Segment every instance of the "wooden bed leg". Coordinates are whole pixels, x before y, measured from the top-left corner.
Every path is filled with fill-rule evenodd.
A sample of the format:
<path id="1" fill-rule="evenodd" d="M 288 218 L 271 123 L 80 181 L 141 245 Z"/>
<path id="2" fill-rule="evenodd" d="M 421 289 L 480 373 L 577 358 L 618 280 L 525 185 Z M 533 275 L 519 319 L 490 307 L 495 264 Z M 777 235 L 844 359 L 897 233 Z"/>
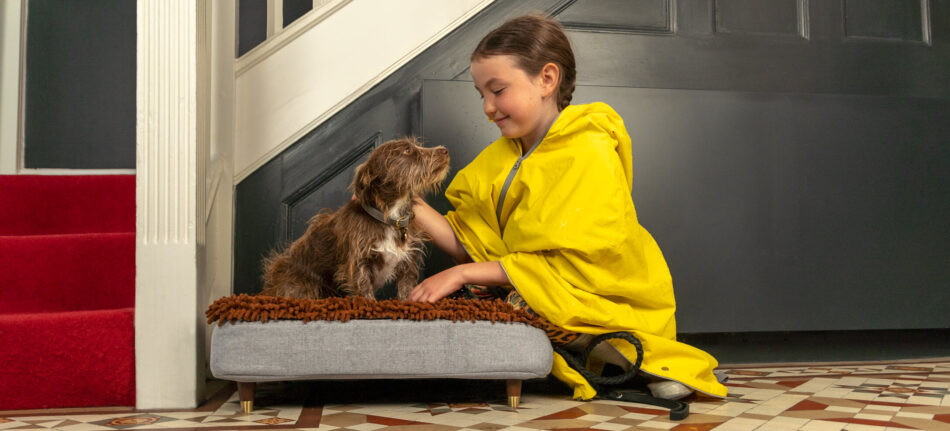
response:
<path id="1" fill-rule="evenodd" d="M 514 379 L 510 379 L 506 381 L 506 387 L 508 399 L 509 406 L 513 409 L 517 409 L 520 399 L 522 383 L 522 380 Z"/>
<path id="2" fill-rule="evenodd" d="M 256 385 L 254 382 L 237 382 L 240 402 L 243 413 L 248 414 L 253 411 L 254 396 Z"/>

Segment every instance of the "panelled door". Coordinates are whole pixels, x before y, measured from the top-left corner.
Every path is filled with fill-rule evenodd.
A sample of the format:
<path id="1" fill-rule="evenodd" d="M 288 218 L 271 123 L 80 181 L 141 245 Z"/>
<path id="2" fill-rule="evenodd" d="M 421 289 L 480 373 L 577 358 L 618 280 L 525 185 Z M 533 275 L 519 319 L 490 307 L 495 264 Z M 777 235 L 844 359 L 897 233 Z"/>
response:
<path id="1" fill-rule="evenodd" d="M 634 143 L 634 197 L 640 221 L 656 238 L 670 265 L 679 307 L 680 332 L 715 332 L 950 328 L 950 288 L 950 124 L 950 2 L 943 0 L 579 0 L 573 1 L 497 2 L 237 186 L 236 292 L 259 290 L 259 258 L 265 251 L 302 233 L 305 219 L 319 208 L 337 206 L 349 198 L 344 189 L 353 167 L 378 141 L 411 133 L 450 148 L 454 173 L 499 134 L 485 119 L 467 69 L 469 53 L 483 34 L 506 19 L 531 10 L 552 12 L 566 26 L 577 56 L 578 82 L 574 103 L 606 101 L 622 115 Z M 447 265 L 445 257 L 433 251 L 426 271 L 431 273 Z M 430 200 L 443 211 L 448 204 L 439 196 Z"/>

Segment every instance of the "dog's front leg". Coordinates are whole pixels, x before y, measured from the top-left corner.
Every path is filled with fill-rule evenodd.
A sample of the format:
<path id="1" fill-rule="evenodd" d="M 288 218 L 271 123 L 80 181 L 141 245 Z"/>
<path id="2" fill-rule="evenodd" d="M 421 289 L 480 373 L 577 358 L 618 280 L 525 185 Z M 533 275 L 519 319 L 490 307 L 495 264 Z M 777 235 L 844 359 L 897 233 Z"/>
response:
<path id="1" fill-rule="evenodd" d="M 365 258 L 361 258 L 340 267 L 335 276 L 336 281 L 346 296 L 362 296 L 371 299 L 375 299 L 373 279 L 373 263 L 371 259 Z"/>
<path id="2" fill-rule="evenodd" d="M 413 260 L 406 260 L 398 264 L 394 270 L 394 274 L 397 282 L 397 297 L 401 300 L 406 300 L 414 287 L 418 285 L 419 269 Z"/>

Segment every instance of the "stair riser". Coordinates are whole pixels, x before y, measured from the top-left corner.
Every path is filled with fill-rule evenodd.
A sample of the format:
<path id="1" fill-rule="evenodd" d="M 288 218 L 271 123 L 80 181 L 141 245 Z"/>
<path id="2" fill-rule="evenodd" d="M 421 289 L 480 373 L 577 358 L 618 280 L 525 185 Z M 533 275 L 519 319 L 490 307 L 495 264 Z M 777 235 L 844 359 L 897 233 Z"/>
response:
<path id="1" fill-rule="evenodd" d="M 0 410 L 101 406 L 132 406 L 135 402 L 134 310 L 130 308 L 110 310 L 6 315 L 0 314 L 0 382 Z"/>
<path id="2" fill-rule="evenodd" d="M 0 313 L 16 313 L 86 310 L 134 307 L 135 257 L 135 233 L 109 233 L 98 234 L 10 237 L 0 237 Z"/>
<path id="3" fill-rule="evenodd" d="M 0 235 L 35 235 L 104 232 L 135 232 L 135 175 L 95 176 L 40 176 L 16 175 L 12 176 L 0 176 Z"/>

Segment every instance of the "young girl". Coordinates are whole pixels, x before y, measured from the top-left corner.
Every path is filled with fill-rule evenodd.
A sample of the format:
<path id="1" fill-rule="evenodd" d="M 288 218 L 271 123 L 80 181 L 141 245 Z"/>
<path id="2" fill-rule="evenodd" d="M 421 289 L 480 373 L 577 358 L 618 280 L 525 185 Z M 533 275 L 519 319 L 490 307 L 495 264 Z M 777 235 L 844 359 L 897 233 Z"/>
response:
<path id="1" fill-rule="evenodd" d="M 467 285 L 500 286 L 509 288 L 508 302 L 521 303 L 562 330 L 554 343 L 575 348 L 593 335 L 621 331 L 633 333 L 642 343 L 644 354 L 640 370 L 657 383 L 651 384 L 655 397 L 680 398 L 695 390 L 722 398 L 727 392 L 712 373 L 718 362 L 704 352 L 676 341 L 675 306 L 670 273 L 654 238 L 639 225 L 631 197 L 632 159 L 630 139 L 618 114 L 604 103 L 570 106 L 575 79 L 575 62 L 570 44 L 559 23 L 547 17 L 525 16 L 510 20 L 484 37 L 471 56 L 471 72 L 477 92 L 482 97 L 484 113 L 500 129 L 502 137 L 483 150 L 467 167 L 459 171 L 445 192 L 455 210 L 443 216 L 420 200 L 414 207 L 417 222 L 430 234 L 435 244 L 459 264 L 424 280 L 410 293 L 409 300 L 435 302 Z M 597 391 L 557 353 L 551 373 L 574 388 L 574 398 L 592 399 Z M 603 356 L 627 368 L 638 358 L 635 348 L 625 340 L 613 339 Z"/>

